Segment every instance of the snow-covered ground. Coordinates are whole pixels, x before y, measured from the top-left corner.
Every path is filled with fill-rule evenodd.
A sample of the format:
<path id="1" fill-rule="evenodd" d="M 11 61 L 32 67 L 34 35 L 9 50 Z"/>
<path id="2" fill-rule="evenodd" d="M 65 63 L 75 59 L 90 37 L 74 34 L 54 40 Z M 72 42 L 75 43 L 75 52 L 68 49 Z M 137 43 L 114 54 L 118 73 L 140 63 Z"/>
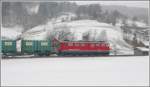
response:
<path id="1" fill-rule="evenodd" d="M 129 57 L 99 57 L 79 58 L 36 58 L 28 59 L 30 58 L 24 59 L 2 59 L 1 62 L 1 82 L 2 86 L 54 86 L 88 86 L 86 85 L 93 86 L 117 86 L 115 85 L 122 86 L 148 86 L 149 84 L 149 57 L 147 56 L 134 56 Z"/>
<path id="2" fill-rule="evenodd" d="M 22 35 L 23 28 L 19 26 L 16 26 L 12 27 L 6 27 L 8 28 L 4 27 L 1 27 L 1 35 L 2 39 L 11 40 L 15 40 L 20 37 L 21 33 Z"/>
<path id="3" fill-rule="evenodd" d="M 147 26 L 144 22 L 136 21 L 135 21 L 128 19 L 127 22 L 128 26 L 133 26 L 134 23 L 137 27 L 147 27 Z"/>

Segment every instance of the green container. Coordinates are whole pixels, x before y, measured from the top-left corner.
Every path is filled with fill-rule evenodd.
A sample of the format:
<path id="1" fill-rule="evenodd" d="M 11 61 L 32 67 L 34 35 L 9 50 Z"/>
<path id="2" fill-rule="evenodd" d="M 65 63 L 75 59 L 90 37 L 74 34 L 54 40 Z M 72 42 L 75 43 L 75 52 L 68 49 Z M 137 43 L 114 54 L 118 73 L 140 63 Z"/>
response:
<path id="1" fill-rule="evenodd" d="M 33 54 L 43 55 L 47 55 L 51 53 L 52 48 L 51 47 L 51 41 L 49 40 L 22 40 L 22 44 L 21 47 L 22 45 L 21 50 L 22 53 Z"/>
<path id="2" fill-rule="evenodd" d="M 2 41 L 0 39 L 0 55 L 2 52 Z"/>
<path id="3" fill-rule="evenodd" d="M 51 45 L 51 41 L 49 40 L 39 40 L 41 41 L 37 41 L 37 50 L 38 54 L 45 55 L 49 55 L 50 54 L 52 50 Z"/>
<path id="4" fill-rule="evenodd" d="M 33 54 L 36 52 L 37 48 L 37 41 L 33 40 L 22 40 L 21 43 L 21 51 L 22 53 Z"/>
<path id="5" fill-rule="evenodd" d="M 13 54 L 17 52 L 16 45 L 16 40 L 2 40 L 2 53 L 4 54 L 9 53 L 13 53 Z"/>

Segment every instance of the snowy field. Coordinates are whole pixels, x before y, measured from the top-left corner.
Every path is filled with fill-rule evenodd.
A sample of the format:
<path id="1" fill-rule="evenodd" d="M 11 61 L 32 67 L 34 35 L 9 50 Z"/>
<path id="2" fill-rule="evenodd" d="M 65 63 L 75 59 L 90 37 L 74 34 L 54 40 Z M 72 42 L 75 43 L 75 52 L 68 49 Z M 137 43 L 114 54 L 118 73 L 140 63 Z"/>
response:
<path id="1" fill-rule="evenodd" d="M 118 85 L 120 86 L 124 85 L 127 86 L 131 85 L 138 86 L 148 86 L 149 84 L 149 57 L 147 56 L 140 56 L 136 57 L 131 56 L 133 57 L 101 57 L 77 58 L 36 58 L 28 59 L 30 58 L 24 59 L 2 59 L 1 62 L 1 84 L 4 86 L 33 86 L 84 86 L 88 86 L 86 85 L 93 86 L 114 86 Z"/>

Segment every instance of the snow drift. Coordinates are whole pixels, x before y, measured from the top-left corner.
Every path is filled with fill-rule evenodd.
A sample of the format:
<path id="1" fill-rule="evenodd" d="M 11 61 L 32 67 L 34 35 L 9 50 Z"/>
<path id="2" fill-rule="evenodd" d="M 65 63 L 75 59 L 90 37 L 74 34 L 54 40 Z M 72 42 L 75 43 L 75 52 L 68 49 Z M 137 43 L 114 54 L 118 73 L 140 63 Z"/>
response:
<path id="1" fill-rule="evenodd" d="M 15 40 L 21 37 L 19 36 L 22 34 L 23 28 L 18 26 L 14 26 L 16 27 L 1 27 L 1 35 L 2 39 L 9 40 Z"/>
<path id="2" fill-rule="evenodd" d="M 147 27 L 147 25 L 143 22 L 139 21 L 135 21 L 128 19 L 127 22 L 128 26 L 131 26 L 136 25 L 138 27 Z"/>

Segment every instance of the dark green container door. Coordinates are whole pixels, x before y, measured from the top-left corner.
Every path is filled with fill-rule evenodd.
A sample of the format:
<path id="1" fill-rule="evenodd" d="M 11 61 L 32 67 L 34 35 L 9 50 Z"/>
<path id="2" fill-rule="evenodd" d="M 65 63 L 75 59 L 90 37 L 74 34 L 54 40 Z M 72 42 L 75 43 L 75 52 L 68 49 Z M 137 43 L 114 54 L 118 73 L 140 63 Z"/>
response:
<path id="1" fill-rule="evenodd" d="M 2 41 L 0 39 L 0 55 L 2 52 Z"/>
<path id="2" fill-rule="evenodd" d="M 23 53 L 27 53 L 32 54 L 36 52 L 37 46 L 37 41 L 27 40 L 22 40 L 22 44 L 21 51 Z"/>
<path id="3" fill-rule="evenodd" d="M 22 45 L 21 49 L 22 53 L 35 54 L 49 54 L 51 51 L 51 41 L 49 40 L 22 40 Z"/>
<path id="4" fill-rule="evenodd" d="M 51 47 L 51 41 L 49 40 L 40 40 L 42 41 L 38 41 L 38 47 L 37 45 L 38 51 L 38 53 L 41 54 L 50 54 L 51 50 L 52 50 Z"/>
<path id="5" fill-rule="evenodd" d="M 16 41 L 14 40 L 2 40 L 2 53 L 16 53 L 17 52 L 16 45 Z"/>

